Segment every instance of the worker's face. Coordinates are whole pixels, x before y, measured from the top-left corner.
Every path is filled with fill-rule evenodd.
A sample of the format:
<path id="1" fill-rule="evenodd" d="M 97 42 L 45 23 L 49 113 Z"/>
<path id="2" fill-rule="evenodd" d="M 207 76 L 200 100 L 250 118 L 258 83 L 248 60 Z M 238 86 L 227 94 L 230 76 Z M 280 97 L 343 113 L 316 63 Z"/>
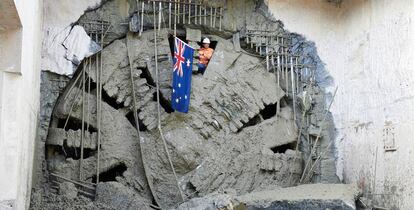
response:
<path id="1" fill-rule="evenodd" d="M 209 46 L 209 44 L 207 43 L 203 43 L 203 47 L 206 48 L 210 47 Z"/>

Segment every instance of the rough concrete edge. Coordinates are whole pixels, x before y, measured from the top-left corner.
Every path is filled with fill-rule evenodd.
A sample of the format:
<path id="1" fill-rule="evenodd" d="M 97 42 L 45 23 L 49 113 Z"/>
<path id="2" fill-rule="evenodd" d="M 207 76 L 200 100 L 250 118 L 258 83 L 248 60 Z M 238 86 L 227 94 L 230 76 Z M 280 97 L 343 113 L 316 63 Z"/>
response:
<path id="1" fill-rule="evenodd" d="M 243 203 L 248 206 L 251 205 L 257 205 L 263 208 L 271 207 L 273 203 L 282 202 L 290 202 L 288 203 L 315 201 L 328 201 L 332 202 L 339 201 L 352 209 L 356 209 L 356 200 L 360 197 L 361 193 L 360 189 L 358 188 L 357 184 L 354 183 L 350 184 L 309 184 L 301 185 L 294 187 L 283 188 L 274 190 L 270 190 L 253 192 L 242 195 L 236 196 L 235 198 L 238 202 Z M 333 197 L 325 199 L 323 197 L 307 198 L 301 199 L 303 198 L 298 198 L 274 200 L 266 200 L 269 198 L 265 198 L 262 200 L 256 199 L 255 194 L 259 195 L 261 193 L 265 192 L 269 194 L 276 193 L 283 193 L 283 191 L 287 191 L 284 193 L 293 193 L 291 192 L 287 192 L 291 189 L 295 189 L 295 188 L 299 191 L 304 191 L 306 192 L 312 189 L 312 187 L 318 185 L 325 187 L 334 187 L 339 188 L 335 190 L 340 190 L 337 197 Z M 344 192 L 348 192 L 345 197 L 340 197 L 338 196 L 344 193 Z M 340 186 L 343 189 L 339 189 Z"/>
<path id="2" fill-rule="evenodd" d="M 327 108 L 333 98 L 335 86 L 334 79 L 329 73 L 326 68 L 326 65 L 318 55 L 318 49 L 315 42 L 307 39 L 305 35 L 290 31 L 286 29 L 282 21 L 275 18 L 269 8 L 265 0 L 259 0 L 256 6 L 256 12 L 260 13 L 270 21 L 274 22 L 278 22 L 285 32 L 288 33 L 297 38 L 299 38 L 313 48 L 316 56 L 312 58 L 316 64 L 316 81 L 319 87 L 324 91 L 325 105 Z M 341 181 L 343 181 L 339 178 L 337 166 L 339 156 L 337 144 L 339 141 L 338 130 L 334 123 L 333 116 L 329 110 L 326 120 L 330 122 L 331 128 L 326 128 L 329 136 L 333 144 L 329 147 L 334 148 L 332 156 L 335 160 L 335 169 L 337 178 Z"/>

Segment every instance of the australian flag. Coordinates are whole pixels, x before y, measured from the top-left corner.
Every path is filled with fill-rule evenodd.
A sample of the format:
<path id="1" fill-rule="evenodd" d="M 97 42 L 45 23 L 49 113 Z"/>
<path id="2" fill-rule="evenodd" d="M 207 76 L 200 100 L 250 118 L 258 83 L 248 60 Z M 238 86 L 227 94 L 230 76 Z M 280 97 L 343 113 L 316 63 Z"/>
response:
<path id="1" fill-rule="evenodd" d="M 174 64 L 173 69 L 173 77 L 172 92 L 171 103 L 173 109 L 179 112 L 187 113 L 189 108 L 190 97 L 191 87 L 191 82 L 193 61 L 193 57 L 194 49 L 187 44 L 175 36 L 174 54 L 173 63 Z"/>

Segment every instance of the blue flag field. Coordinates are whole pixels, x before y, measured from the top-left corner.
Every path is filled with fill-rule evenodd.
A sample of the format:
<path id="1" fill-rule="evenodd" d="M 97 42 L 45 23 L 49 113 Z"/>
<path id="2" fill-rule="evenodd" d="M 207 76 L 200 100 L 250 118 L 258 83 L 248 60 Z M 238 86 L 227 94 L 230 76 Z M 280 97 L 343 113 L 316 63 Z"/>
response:
<path id="1" fill-rule="evenodd" d="M 194 49 L 187 44 L 175 36 L 174 52 L 173 63 L 174 64 L 173 68 L 173 72 L 172 95 L 171 100 L 172 108 L 176 111 L 184 113 L 188 112 L 190 102 L 191 84 L 192 73 L 193 61 L 193 57 Z"/>

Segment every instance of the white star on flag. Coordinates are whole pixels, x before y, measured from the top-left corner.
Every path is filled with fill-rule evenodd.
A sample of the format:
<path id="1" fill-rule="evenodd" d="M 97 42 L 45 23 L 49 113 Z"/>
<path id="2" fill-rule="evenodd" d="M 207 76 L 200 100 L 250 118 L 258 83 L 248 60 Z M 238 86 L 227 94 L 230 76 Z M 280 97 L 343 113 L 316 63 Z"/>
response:
<path id="1" fill-rule="evenodd" d="M 186 64 L 187 62 L 187 67 L 191 66 L 190 65 L 190 62 L 188 58 L 187 60 Z"/>

